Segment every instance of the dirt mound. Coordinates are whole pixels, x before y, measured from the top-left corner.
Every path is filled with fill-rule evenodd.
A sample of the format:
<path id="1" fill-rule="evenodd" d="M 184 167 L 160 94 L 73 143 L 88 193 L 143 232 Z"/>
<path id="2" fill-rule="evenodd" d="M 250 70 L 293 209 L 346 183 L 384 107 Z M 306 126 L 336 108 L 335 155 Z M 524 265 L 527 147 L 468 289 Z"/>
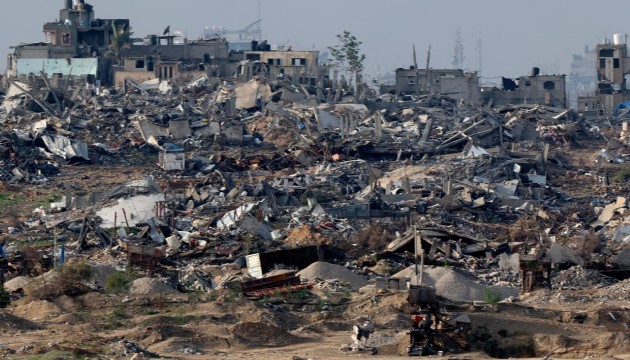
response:
<path id="1" fill-rule="evenodd" d="M 232 327 L 231 332 L 234 336 L 236 340 L 244 345 L 258 347 L 258 346 L 273 347 L 286 346 L 284 345 L 296 344 L 302 340 L 298 337 L 291 334 L 284 329 L 278 326 L 264 322 L 241 322 Z"/>
<path id="2" fill-rule="evenodd" d="M 486 288 L 467 275 L 459 272 L 452 268 L 436 267 L 424 267 L 423 284 L 435 288 L 438 295 L 453 300 L 469 302 L 484 301 Z M 519 289 L 496 285 L 489 288 L 500 293 L 502 298 L 519 295 Z M 407 278 L 411 279 L 411 283 L 415 285 L 415 267 L 411 266 L 406 269 L 399 272 L 392 277 L 397 278 Z"/>
<path id="3" fill-rule="evenodd" d="M 59 316 L 64 313 L 63 309 L 51 302 L 44 300 L 40 300 L 38 301 L 33 301 L 25 305 L 21 305 L 16 307 L 14 312 L 18 315 L 23 317 L 29 320 L 36 321 Z"/>
<path id="4" fill-rule="evenodd" d="M 73 312 L 78 310 L 79 306 L 76 302 L 72 297 L 65 295 L 63 295 L 58 297 L 53 300 L 53 303 L 59 307 L 63 310 L 67 312 Z"/>
<path id="5" fill-rule="evenodd" d="M 387 328 L 406 328 L 409 324 L 409 319 L 408 292 L 401 292 L 399 293 L 391 293 L 382 295 L 365 297 L 349 305 L 346 312 L 352 314 L 360 314 L 363 316 L 369 316 L 372 321 L 380 326 Z"/>
<path id="6" fill-rule="evenodd" d="M 151 278 L 140 278 L 135 280 L 134 280 L 131 286 L 130 291 L 131 294 L 140 295 L 169 294 L 173 294 L 178 292 L 167 283 L 169 279 Z"/>
<path id="7" fill-rule="evenodd" d="M 289 233 L 284 241 L 287 244 L 304 246 L 309 245 L 318 245 L 331 244 L 332 240 L 324 235 L 313 230 L 313 228 L 307 225 L 295 228 Z"/>
<path id="8" fill-rule="evenodd" d="M 4 313 L 0 313 L 0 330 L 9 330 L 13 331 L 18 330 L 36 330 L 40 327 L 38 325 L 30 321 L 10 314 Z"/>
<path id="9" fill-rule="evenodd" d="M 19 276 L 7 281 L 4 283 L 4 287 L 7 291 L 12 292 L 17 290 L 21 288 L 25 288 L 30 282 L 30 278 L 25 276 Z"/>
<path id="10" fill-rule="evenodd" d="M 536 345 L 536 351 L 538 355 L 542 356 L 550 354 L 557 356 L 570 356 L 576 358 L 585 358 L 595 356 L 600 356 L 604 353 L 613 352 L 618 354 L 622 354 L 630 351 L 630 335 L 622 333 L 609 333 L 601 335 L 589 336 L 587 339 L 578 337 L 544 334 L 536 334 L 532 335 L 533 340 Z"/>
<path id="11" fill-rule="evenodd" d="M 367 346 L 378 348 L 378 355 L 401 356 L 405 356 L 408 354 L 407 349 L 409 345 L 409 335 L 403 332 L 392 330 L 385 330 L 379 331 L 377 330 L 368 340 Z"/>
<path id="12" fill-rule="evenodd" d="M 125 340 L 137 342 L 144 346 L 148 346 L 173 338 L 182 338 L 190 337 L 194 334 L 193 332 L 175 324 L 173 319 L 168 319 L 170 320 L 161 323 L 143 328 L 138 328 L 125 336 Z"/>
<path id="13" fill-rule="evenodd" d="M 317 279 L 326 280 L 338 280 L 349 284 L 352 289 L 356 291 L 362 287 L 368 285 L 368 280 L 364 277 L 353 272 L 342 266 L 323 262 L 316 262 L 297 273 L 306 280 L 313 280 Z"/>

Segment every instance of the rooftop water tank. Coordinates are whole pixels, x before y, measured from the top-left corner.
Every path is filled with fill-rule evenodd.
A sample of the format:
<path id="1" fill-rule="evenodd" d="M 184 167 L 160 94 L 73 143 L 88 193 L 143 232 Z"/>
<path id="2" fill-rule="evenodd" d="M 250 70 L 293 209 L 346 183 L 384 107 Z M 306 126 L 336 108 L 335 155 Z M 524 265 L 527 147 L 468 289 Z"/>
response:
<path id="1" fill-rule="evenodd" d="M 613 45 L 623 45 L 625 42 L 625 35 L 623 34 L 614 34 L 613 37 Z"/>

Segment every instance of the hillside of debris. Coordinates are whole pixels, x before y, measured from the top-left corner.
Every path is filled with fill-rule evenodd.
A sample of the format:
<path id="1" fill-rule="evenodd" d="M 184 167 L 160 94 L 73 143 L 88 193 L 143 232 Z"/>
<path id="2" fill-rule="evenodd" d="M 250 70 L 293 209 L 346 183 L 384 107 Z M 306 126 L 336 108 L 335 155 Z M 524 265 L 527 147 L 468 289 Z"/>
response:
<path id="1" fill-rule="evenodd" d="M 418 284 L 434 289 L 439 299 L 441 321 L 457 330 L 443 348 L 450 352 L 496 357 L 598 357 L 630 353 L 630 239 L 628 134 L 623 132 L 624 115 L 608 116 L 607 121 L 571 110 L 538 105 L 491 106 L 452 101 L 442 95 L 425 95 L 402 102 L 393 97 L 323 104 L 312 90 L 288 99 L 290 83 L 257 79 L 242 84 L 207 80 L 166 90 L 90 91 L 80 86 L 66 90 L 21 86 L 4 100 L 0 114 L 0 272 L 2 280 L 0 326 L 7 339 L 0 344 L 1 356 L 18 358 L 47 353 L 94 358 L 165 357 L 193 359 L 218 356 L 280 358 L 334 358 L 365 350 L 348 345 L 353 326 L 369 318 L 375 328 L 366 346 L 382 356 L 406 356 L 412 322 L 408 289 Z"/>

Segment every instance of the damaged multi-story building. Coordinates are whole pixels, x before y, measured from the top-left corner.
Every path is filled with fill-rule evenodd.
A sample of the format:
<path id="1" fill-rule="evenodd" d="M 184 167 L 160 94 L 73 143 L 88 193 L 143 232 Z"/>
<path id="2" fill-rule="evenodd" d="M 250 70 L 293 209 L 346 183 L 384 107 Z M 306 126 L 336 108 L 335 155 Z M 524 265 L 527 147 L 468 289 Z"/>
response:
<path id="1" fill-rule="evenodd" d="M 630 91 L 627 80 L 630 75 L 630 57 L 627 50 L 626 37 L 621 34 L 614 34 L 612 42 L 606 39 L 603 44 L 597 45 L 596 50 L 597 83 L 596 97 L 599 105 L 610 110 L 618 104 L 630 100 Z"/>
<path id="2" fill-rule="evenodd" d="M 329 78 L 329 65 L 319 63 L 320 51 L 312 51 L 272 50 L 271 47 L 264 42 L 258 46 L 254 41 L 252 49 L 241 53 L 234 53 L 233 57 L 239 60 L 239 64 L 237 74 L 242 80 L 246 80 L 254 76 L 264 76 L 270 79 L 288 80 L 295 84 L 299 84 L 315 86 L 320 79 L 327 82 Z"/>
<path id="3" fill-rule="evenodd" d="M 566 75 L 552 75 L 540 74 L 540 68 L 534 67 L 529 75 L 521 76 L 515 80 L 510 78 L 502 77 L 502 87 L 483 87 L 481 94 L 481 100 L 485 103 L 492 102 L 493 105 L 498 106 L 512 104 L 537 104 L 555 107 L 563 108 L 567 106 L 566 91 Z"/>
<path id="4" fill-rule="evenodd" d="M 230 61 L 230 55 L 227 42 L 218 38 L 206 40 L 200 40 L 190 41 L 186 38 L 180 39 L 175 35 L 165 34 L 167 35 L 148 35 L 143 44 L 133 44 L 121 52 L 121 64 L 113 67 L 113 86 L 122 87 L 126 79 L 142 82 L 155 79 L 170 81 L 175 84 L 183 84 L 205 75 L 213 77 L 227 76 L 231 72 Z"/>
<path id="5" fill-rule="evenodd" d="M 395 73 L 395 85 L 389 85 L 381 86 L 380 93 L 387 93 L 406 94 L 429 93 L 439 93 L 450 97 L 456 100 L 462 100 L 470 102 L 478 102 L 480 99 L 480 87 L 478 74 L 476 72 L 468 73 L 460 69 L 416 69 L 412 66 L 407 69 L 403 68 L 398 68 Z"/>
<path id="6" fill-rule="evenodd" d="M 129 28 L 129 19 L 96 19 L 93 6 L 81 0 L 65 0 L 57 21 L 44 24 L 43 29 L 45 40 L 40 42 L 15 46 L 13 53 L 8 55 L 7 79 L 17 78 L 27 82 L 29 76 L 39 76 L 41 72 L 54 79 L 69 78 L 86 78 L 90 81 L 99 80 L 107 83 L 111 76 L 110 71 L 114 58 L 106 55 L 107 51 L 112 48 L 116 35 L 115 28 Z"/>
<path id="7" fill-rule="evenodd" d="M 288 79 L 300 84 L 315 85 L 319 79 L 328 79 L 328 67 L 319 63 L 319 51 L 288 51 L 272 49 L 266 41 L 250 40 L 243 49 L 230 49 L 229 42 L 220 35 L 191 40 L 176 33 L 171 34 L 169 26 L 162 35 L 150 35 L 142 39 L 131 38 L 130 23 L 129 19 L 97 19 L 92 5 L 82 0 L 64 0 L 59 19 L 44 25 L 45 42 L 16 46 L 8 58 L 7 78 L 29 83 L 43 72 L 57 84 L 60 78 L 86 79 L 89 83 L 113 86 L 120 88 L 125 86 L 127 79 L 136 83 L 154 80 L 159 82 L 166 81 L 174 85 L 182 85 L 204 76 L 213 77 L 233 77 L 238 80 L 248 80 L 255 76 L 264 76 L 270 79 Z"/>
<path id="8" fill-rule="evenodd" d="M 507 78 L 502 78 L 502 87 L 481 87 L 477 72 L 468 73 L 460 69 L 416 69 L 412 66 L 407 69 L 400 68 L 396 70 L 394 85 L 382 85 L 380 89 L 381 94 L 388 93 L 403 95 L 418 94 L 441 94 L 456 100 L 477 103 L 491 103 L 497 106 L 511 104 L 538 104 L 559 107 L 567 106 L 565 75 L 541 75 L 539 68 L 533 68 L 531 75 L 522 76 L 515 80 Z"/>

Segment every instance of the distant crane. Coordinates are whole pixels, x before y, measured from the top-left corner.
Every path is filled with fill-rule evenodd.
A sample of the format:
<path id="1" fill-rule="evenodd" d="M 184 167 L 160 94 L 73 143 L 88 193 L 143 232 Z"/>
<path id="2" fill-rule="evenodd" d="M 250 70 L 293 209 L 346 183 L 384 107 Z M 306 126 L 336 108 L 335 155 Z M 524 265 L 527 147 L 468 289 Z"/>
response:
<path id="1" fill-rule="evenodd" d="M 260 24 L 262 21 L 262 19 L 258 19 L 244 28 L 237 30 L 230 30 L 224 29 L 217 31 L 213 31 L 212 35 L 217 35 L 221 37 L 225 38 L 229 41 L 240 41 L 253 40 L 260 41 L 262 38 L 262 30 Z M 207 36 L 208 32 L 205 32 L 206 36 Z M 237 35 L 235 36 L 228 36 L 230 35 Z"/>
<path id="2" fill-rule="evenodd" d="M 222 27 L 218 30 L 213 26 L 210 32 L 208 27 L 206 27 L 206 32 L 204 32 L 204 37 L 217 35 L 218 37 L 222 37 L 228 41 L 250 41 L 255 40 L 260 42 L 262 39 L 262 29 L 261 25 L 262 19 L 262 11 L 261 2 L 262 1 L 258 0 L 258 19 L 245 27 L 245 28 L 237 30 L 228 30 Z"/>

